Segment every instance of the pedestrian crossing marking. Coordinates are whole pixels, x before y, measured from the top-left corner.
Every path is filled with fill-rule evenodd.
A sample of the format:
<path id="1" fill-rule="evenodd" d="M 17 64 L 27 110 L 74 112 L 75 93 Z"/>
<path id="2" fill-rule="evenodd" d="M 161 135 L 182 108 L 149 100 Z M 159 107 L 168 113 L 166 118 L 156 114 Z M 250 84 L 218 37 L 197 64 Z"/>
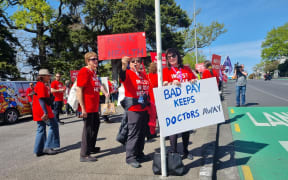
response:
<path id="1" fill-rule="evenodd" d="M 241 166 L 243 174 L 244 174 L 244 179 L 247 180 L 253 180 L 253 177 L 249 166 L 244 165 L 242 166 Z"/>
<path id="2" fill-rule="evenodd" d="M 279 141 L 279 142 L 288 153 L 288 141 Z"/>
<path id="3" fill-rule="evenodd" d="M 236 132 L 240 132 L 240 128 L 239 124 L 235 123 L 234 125 L 235 129 Z"/>
<path id="4" fill-rule="evenodd" d="M 235 113 L 234 110 L 235 109 L 231 109 L 230 111 L 233 115 Z"/>

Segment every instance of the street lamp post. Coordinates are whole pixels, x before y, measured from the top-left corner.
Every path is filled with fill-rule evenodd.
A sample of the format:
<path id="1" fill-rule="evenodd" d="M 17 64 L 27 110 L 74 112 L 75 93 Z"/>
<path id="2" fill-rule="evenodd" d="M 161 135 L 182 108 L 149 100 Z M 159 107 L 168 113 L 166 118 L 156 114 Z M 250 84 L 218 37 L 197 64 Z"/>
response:
<path id="1" fill-rule="evenodd" d="M 195 5 L 195 0 L 194 1 L 194 30 L 195 36 L 194 34 L 195 38 L 195 50 L 196 64 L 198 64 L 198 53 L 197 50 L 198 52 L 197 47 L 197 30 L 196 19 L 196 15 L 195 8 L 196 10 Z"/>

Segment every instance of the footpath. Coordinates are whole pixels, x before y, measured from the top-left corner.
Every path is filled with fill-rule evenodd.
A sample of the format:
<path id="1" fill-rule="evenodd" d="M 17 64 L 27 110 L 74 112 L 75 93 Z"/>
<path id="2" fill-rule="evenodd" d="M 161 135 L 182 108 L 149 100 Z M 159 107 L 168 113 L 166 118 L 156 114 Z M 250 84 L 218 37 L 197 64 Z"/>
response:
<path id="1" fill-rule="evenodd" d="M 33 156 L 32 152 L 36 126 L 34 122 L 26 122 L 25 127 L 30 128 L 31 134 L 27 141 L 26 146 L 21 148 L 26 157 L 24 161 L 9 162 L 14 164 L 7 169 L 2 174 L 2 179 L 41 180 L 75 180 L 81 179 L 118 180 L 132 180 L 136 179 L 143 180 L 165 179 L 198 180 L 208 180 L 212 179 L 213 169 L 213 164 L 215 149 L 217 129 L 217 125 L 201 128 L 194 131 L 190 136 L 190 143 L 188 148 L 194 156 L 194 160 L 184 159 L 183 162 L 186 168 L 186 173 L 182 176 L 173 176 L 163 177 L 160 175 L 154 175 L 152 169 L 153 156 L 155 152 L 160 152 L 160 141 L 159 135 L 151 141 L 145 143 L 144 153 L 152 158 L 151 160 L 141 163 L 142 167 L 136 169 L 131 167 L 125 163 L 125 147 L 115 140 L 120 124 L 121 119 L 123 115 L 123 109 L 117 106 L 117 114 L 109 117 L 113 123 L 104 123 L 102 118 L 96 146 L 101 147 L 101 151 L 93 155 L 99 160 L 95 162 L 80 162 L 80 147 L 83 124 L 82 120 L 77 117 L 61 115 L 61 119 L 65 124 L 59 126 L 60 130 L 61 144 L 60 153 L 52 156 L 47 155 L 39 157 Z M 182 143 L 182 138 L 178 137 L 178 148 L 181 153 Z M 166 151 L 171 144 L 166 139 Z"/>

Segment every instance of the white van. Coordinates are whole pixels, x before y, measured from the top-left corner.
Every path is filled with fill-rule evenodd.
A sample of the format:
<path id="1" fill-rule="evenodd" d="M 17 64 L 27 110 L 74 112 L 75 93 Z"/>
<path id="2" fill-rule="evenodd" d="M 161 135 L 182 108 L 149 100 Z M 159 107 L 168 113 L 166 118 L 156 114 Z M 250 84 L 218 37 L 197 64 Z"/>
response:
<path id="1" fill-rule="evenodd" d="M 29 86 L 30 81 L 0 81 L 0 122 L 5 122 L 11 124 L 16 122 L 20 116 L 32 114 L 32 109 L 29 102 L 28 103 L 28 99 L 26 96 L 26 91 Z M 32 82 L 35 83 L 37 82 Z"/>

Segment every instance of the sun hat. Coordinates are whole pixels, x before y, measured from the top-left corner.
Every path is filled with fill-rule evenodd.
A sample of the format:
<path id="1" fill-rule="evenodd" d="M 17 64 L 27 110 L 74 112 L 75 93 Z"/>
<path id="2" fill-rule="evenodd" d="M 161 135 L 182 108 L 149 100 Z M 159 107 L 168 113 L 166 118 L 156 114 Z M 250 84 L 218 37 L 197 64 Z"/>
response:
<path id="1" fill-rule="evenodd" d="M 51 75 L 48 70 L 49 69 L 40 69 L 38 75 Z"/>

